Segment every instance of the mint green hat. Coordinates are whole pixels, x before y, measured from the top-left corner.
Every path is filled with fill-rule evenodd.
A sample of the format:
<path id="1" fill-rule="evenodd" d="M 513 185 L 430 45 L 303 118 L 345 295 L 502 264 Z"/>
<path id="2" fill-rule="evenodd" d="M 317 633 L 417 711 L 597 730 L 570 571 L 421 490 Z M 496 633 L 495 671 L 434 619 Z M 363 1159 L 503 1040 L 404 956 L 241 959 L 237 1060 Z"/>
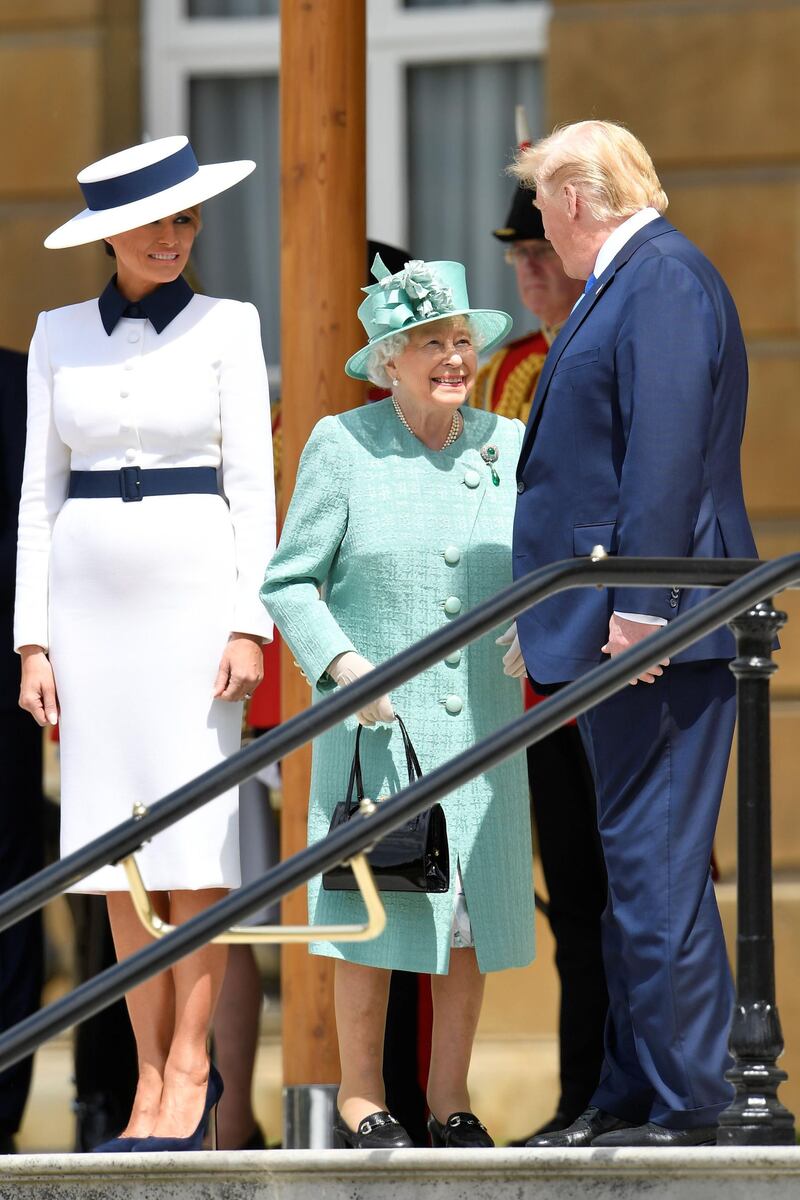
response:
<path id="1" fill-rule="evenodd" d="M 482 335 L 481 352 L 491 350 L 506 337 L 512 325 L 512 317 L 503 311 L 471 308 L 468 300 L 464 265 L 454 261 L 432 261 L 412 260 L 406 263 L 403 270 L 391 275 L 377 254 L 370 269 L 378 282 L 363 289 L 367 294 L 357 312 L 369 338 L 368 344 L 350 357 L 345 366 L 346 374 L 355 379 L 368 380 L 365 368 L 373 347 L 388 337 L 447 317 L 468 315 L 471 323 Z"/>

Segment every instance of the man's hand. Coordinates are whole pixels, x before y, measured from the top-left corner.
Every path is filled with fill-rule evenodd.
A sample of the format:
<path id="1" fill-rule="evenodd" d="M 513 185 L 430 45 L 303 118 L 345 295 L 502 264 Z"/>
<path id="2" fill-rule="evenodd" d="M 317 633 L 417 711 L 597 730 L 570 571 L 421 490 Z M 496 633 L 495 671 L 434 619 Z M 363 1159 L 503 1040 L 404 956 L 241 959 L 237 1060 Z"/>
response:
<path id="1" fill-rule="evenodd" d="M 214 686 L 213 697 L 231 702 L 236 702 L 250 697 L 263 678 L 263 658 L 261 637 L 235 632 L 231 634 L 222 656 Z"/>
<path id="2" fill-rule="evenodd" d="M 664 626 L 628 620 L 614 613 L 610 618 L 608 642 L 601 648 L 602 652 L 614 657 L 633 646 Z M 640 680 L 650 684 L 654 683 L 656 678 L 664 673 L 662 668 L 669 665 L 669 659 L 663 659 L 660 663 L 641 672 L 637 678 L 629 681 L 632 686 Z"/>

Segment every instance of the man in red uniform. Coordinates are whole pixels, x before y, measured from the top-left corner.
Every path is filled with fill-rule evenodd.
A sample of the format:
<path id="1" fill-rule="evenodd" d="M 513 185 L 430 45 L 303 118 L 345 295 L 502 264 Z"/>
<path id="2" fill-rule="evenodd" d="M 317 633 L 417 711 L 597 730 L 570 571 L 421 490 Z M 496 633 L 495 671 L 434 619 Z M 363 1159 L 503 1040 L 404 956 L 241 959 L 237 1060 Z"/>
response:
<path id="1" fill-rule="evenodd" d="M 573 722 L 528 748 L 528 767 L 537 844 L 549 897 L 548 914 L 556 943 L 556 962 L 561 984 L 560 1027 L 560 1097 L 555 1115 L 537 1134 L 564 1128 L 584 1110 L 596 1086 L 603 1057 L 603 1034 L 608 1002 L 600 941 L 600 919 L 606 900 L 605 872 L 597 830 L 594 791 L 590 772 L 577 727 Z M 540 213 L 533 205 L 530 191 L 517 188 L 505 226 L 493 232 L 506 246 L 506 259 L 515 270 L 520 298 L 541 326 L 498 350 L 478 373 L 471 403 L 526 422 L 536 387 L 549 347 L 583 291 L 583 284 L 566 276 L 560 260 L 545 237 Z M 526 707 L 541 701 L 526 680 Z"/>

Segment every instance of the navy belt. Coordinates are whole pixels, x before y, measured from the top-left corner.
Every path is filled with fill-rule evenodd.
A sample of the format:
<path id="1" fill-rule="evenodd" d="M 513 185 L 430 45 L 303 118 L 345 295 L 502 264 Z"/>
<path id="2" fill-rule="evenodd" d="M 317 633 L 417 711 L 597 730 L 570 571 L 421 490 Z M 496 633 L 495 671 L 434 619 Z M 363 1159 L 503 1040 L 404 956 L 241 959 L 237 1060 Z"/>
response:
<path id="1" fill-rule="evenodd" d="M 137 466 L 128 466 L 118 470 L 70 471 L 68 498 L 120 498 L 125 502 L 141 501 L 145 497 L 187 494 L 219 494 L 216 468 L 210 467 L 190 467 L 151 469 L 142 469 Z"/>

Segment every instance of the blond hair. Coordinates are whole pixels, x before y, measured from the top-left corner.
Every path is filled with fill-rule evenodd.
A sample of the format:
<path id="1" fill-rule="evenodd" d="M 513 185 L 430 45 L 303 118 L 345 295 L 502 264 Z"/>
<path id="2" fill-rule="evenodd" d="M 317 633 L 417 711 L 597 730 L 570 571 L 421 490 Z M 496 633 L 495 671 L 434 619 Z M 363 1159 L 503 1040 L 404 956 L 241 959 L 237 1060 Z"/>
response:
<path id="1" fill-rule="evenodd" d="M 609 121 L 588 120 L 557 128 L 553 133 L 520 152 L 508 171 L 524 185 L 551 195 L 560 187 L 571 184 L 587 205 L 594 218 L 599 221 L 627 218 L 644 207 L 652 207 L 663 215 L 668 205 L 668 199 L 661 185 L 650 157 L 642 143 L 624 126 Z"/>

